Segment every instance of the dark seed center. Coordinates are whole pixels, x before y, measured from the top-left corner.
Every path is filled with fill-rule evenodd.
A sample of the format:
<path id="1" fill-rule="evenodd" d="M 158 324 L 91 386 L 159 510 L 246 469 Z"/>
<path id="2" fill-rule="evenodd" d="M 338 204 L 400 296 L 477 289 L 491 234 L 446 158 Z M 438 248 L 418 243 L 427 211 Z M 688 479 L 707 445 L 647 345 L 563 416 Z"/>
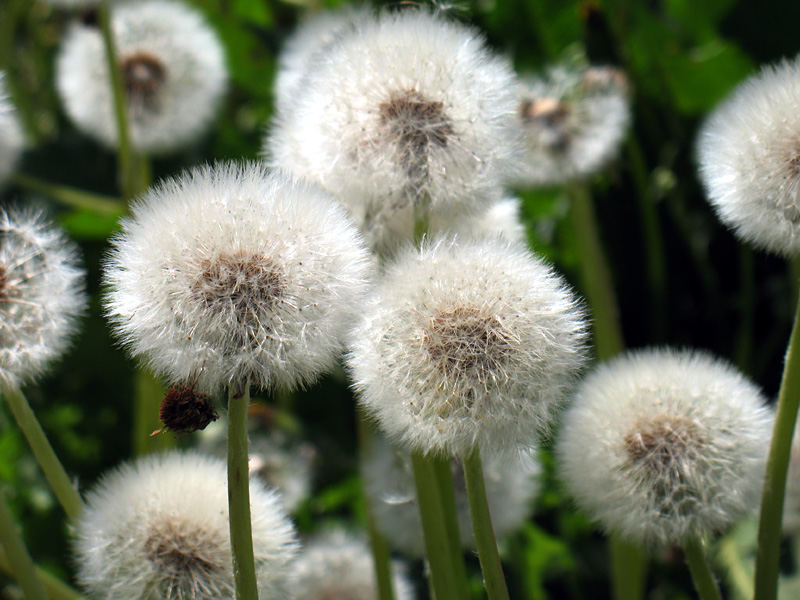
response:
<path id="1" fill-rule="evenodd" d="M 625 447 L 629 457 L 633 462 L 645 464 L 652 470 L 658 473 L 673 470 L 697 448 L 702 444 L 702 436 L 694 422 L 682 417 L 674 417 L 660 416 L 638 424 L 625 438 Z"/>
<path id="2" fill-rule="evenodd" d="M 146 541 L 144 549 L 147 559 L 162 573 L 179 579 L 182 574 L 196 575 L 201 574 L 209 575 L 221 568 L 201 555 L 203 545 L 199 537 L 179 531 L 177 526 L 170 523 L 166 523 L 154 529 Z"/>
<path id="3" fill-rule="evenodd" d="M 152 100 L 166 79 L 166 69 L 162 61 L 153 55 L 145 52 L 139 52 L 123 59 L 121 67 L 124 82 L 128 96 L 135 102 L 146 102 Z"/>

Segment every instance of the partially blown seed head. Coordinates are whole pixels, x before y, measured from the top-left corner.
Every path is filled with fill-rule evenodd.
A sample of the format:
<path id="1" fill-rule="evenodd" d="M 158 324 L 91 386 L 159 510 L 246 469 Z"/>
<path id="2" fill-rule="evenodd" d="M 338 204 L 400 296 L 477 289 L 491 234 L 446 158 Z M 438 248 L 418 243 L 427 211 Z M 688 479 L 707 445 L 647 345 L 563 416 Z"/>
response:
<path id="1" fill-rule="evenodd" d="M 759 390 L 731 366 L 700 352 L 662 350 L 636 351 L 600 366 L 582 382 L 573 405 L 565 414 L 558 446 L 562 477 L 581 508 L 598 520 L 608 530 L 645 546 L 652 544 L 678 544 L 719 532 L 758 505 L 771 426 L 771 415 Z"/>

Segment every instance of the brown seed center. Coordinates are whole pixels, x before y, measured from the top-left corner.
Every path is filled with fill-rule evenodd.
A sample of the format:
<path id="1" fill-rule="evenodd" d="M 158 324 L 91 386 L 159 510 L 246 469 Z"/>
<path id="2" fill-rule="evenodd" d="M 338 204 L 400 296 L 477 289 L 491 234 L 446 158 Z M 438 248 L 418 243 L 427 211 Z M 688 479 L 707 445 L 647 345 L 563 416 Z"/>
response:
<path id="1" fill-rule="evenodd" d="M 458 381 L 473 380 L 482 384 L 495 377 L 502 371 L 502 365 L 511 347 L 512 337 L 496 317 L 474 307 L 461 306 L 455 308 L 439 312 L 431 317 L 423 334 L 423 344 L 435 367 L 448 378 Z"/>
<path id="2" fill-rule="evenodd" d="M 121 65 L 122 76 L 128 97 L 135 103 L 142 103 L 151 102 L 166 78 L 166 68 L 159 58 L 147 52 L 138 52 L 123 59 Z"/>
<path id="3" fill-rule="evenodd" d="M 453 134 L 452 123 L 446 115 L 442 101 L 430 101 L 413 88 L 392 93 L 387 101 L 382 102 L 379 106 L 381 124 L 388 127 L 399 148 L 401 162 L 411 179 L 424 176 L 427 171 L 427 151 L 430 146 L 447 147 L 449 137 Z"/>
<path id="4" fill-rule="evenodd" d="M 210 575 L 222 567 L 214 563 L 207 556 L 208 542 L 198 533 L 180 531 L 178 527 L 171 522 L 165 522 L 154 528 L 145 542 L 144 549 L 145 555 L 162 575 L 178 579 L 185 576 Z"/>
<path id="5" fill-rule="evenodd" d="M 188 433 L 204 429 L 211 422 L 217 420 L 219 416 L 212 404 L 209 396 L 200 392 L 189 386 L 169 387 L 160 407 L 159 417 L 167 429 L 176 433 Z"/>
<path id="6" fill-rule="evenodd" d="M 652 472 L 661 474 L 671 471 L 679 470 L 681 465 L 703 442 L 703 436 L 694 422 L 686 418 L 663 415 L 638 423 L 625 438 L 625 447 L 629 457 L 633 462 L 646 465 Z"/>

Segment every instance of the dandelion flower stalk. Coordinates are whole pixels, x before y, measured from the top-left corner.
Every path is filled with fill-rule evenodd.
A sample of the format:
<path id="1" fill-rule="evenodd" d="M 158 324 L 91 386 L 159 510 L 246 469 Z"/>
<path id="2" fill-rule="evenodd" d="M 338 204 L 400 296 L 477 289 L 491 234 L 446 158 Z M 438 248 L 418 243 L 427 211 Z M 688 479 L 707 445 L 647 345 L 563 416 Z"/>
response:
<path id="1" fill-rule="evenodd" d="M 787 475 L 793 434 L 800 404 L 800 301 L 798 301 L 787 351 L 782 379 L 778 397 L 777 410 L 767 462 L 767 470 L 761 500 L 758 536 L 758 547 L 756 556 L 755 595 L 756 600 L 771 600 L 777 597 L 781 532 Z"/>
<path id="2" fill-rule="evenodd" d="M 231 386 L 228 393 L 229 420 L 228 427 L 228 494 L 232 556 L 237 600 L 258 600 L 258 592 L 256 580 L 252 537 L 249 491 L 247 420 L 247 411 L 250 399 L 249 383 L 245 383 L 241 389 Z"/>
<path id="3" fill-rule="evenodd" d="M 696 589 L 701 600 L 722 600 L 721 594 L 705 554 L 701 541 L 696 538 L 684 543 L 683 549 L 688 566 Z"/>
<path id="4" fill-rule="evenodd" d="M 35 415 L 22 391 L 18 389 L 9 389 L 3 395 L 16 421 L 23 433 L 29 445 L 53 492 L 70 520 L 77 517 L 83 507 L 83 502 L 77 490 L 72 484 L 61 463 L 56 455 Z"/>
<path id="5" fill-rule="evenodd" d="M 465 481 L 474 533 L 486 590 L 489 600 L 507 600 L 509 597 L 503 573 L 489 511 L 479 450 L 476 448 L 463 459 Z"/>
<path id="6" fill-rule="evenodd" d="M 79 189 L 51 183 L 20 173 L 16 173 L 9 178 L 13 184 L 30 191 L 44 195 L 66 206 L 81 209 L 88 209 L 99 213 L 118 216 L 124 212 L 124 206 L 117 198 L 89 192 Z"/>
<path id="7" fill-rule="evenodd" d="M 42 584 L 37 575 L 34 564 L 21 537 L 17 531 L 17 527 L 2 490 L 0 488 L 0 546 L 5 549 L 10 567 L 27 600 L 49 600 Z"/>
<path id="8" fill-rule="evenodd" d="M 68 585 L 45 570 L 39 567 L 35 567 L 36 574 L 46 591 L 50 600 L 87 600 L 84 596 Z M 0 570 L 11 576 L 16 576 L 16 572 L 14 571 L 6 553 L 0 545 Z"/>

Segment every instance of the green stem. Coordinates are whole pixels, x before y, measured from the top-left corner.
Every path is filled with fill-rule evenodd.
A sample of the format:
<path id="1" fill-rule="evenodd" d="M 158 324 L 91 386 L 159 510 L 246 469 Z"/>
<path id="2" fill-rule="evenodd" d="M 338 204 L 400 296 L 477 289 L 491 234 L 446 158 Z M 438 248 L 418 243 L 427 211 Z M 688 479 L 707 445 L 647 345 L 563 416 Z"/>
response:
<path id="1" fill-rule="evenodd" d="M 233 567 L 237 600 L 259 600 L 255 572 L 250 508 L 248 458 L 248 407 L 250 399 L 249 383 L 245 383 L 244 388 L 237 391 L 233 386 L 229 389 L 228 408 L 229 416 L 228 433 L 228 494 L 231 543 L 233 558 Z"/>
<path id="2" fill-rule="evenodd" d="M 21 173 L 14 173 L 9 180 L 14 184 L 29 191 L 41 194 L 67 206 L 82 209 L 88 209 L 99 213 L 113 215 L 120 215 L 125 211 L 125 207 L 118 199 L 108 196 L 97 194 L 66 186 L 49 183 Z"/>
<path id="3" fill-rule="evenodd" d="M 747 567 L 740 552 L 739 533 L 743 528 L 752 528 L 752 547 L 755 547 L 755 532 L 756 524 L 749 519 L 737 525 L 722 538 L 717 544 L 716 563 L 727 572 L 726 582 L 733 595 L 740 600 L 752 600 L 754 593 L 752 569 Z"/>
<path id="4" fill-rule="evenodd" d="M 427 556 L 430 567 L 430 578 L 437 600 L 444 600 L 466 598 L 464 591 L 467 583 L 458 581 L 451 559 L 452 552 L 443 514 L 439 488 L 433 466 L 428 458 L 419 452 L 411 452 L 412 464 Z"/>
<path id="5" fill-rule="evenodd" d="M 70 480 L 47 438 L 35 415 L 22 391 L 18 389 L 9 389 L 4 394 L 6 401 L 16 421 L 24 435 L 53 492 L 64 510 L 69 520 L 74 521 L 79 515 L 83 507 L 83 502 L 77 490 Z"/>
<path id="6" fill-rule="evenodd" d="M 125 201 L 130 201 L 135 194 L 135 162 L 130 135 L 130 129 L 127 111 L 127 102 L 122 75 L 118 59 L 114 37 L 111 24 L 109 4 L 109 0 L 104 0 L 98 4 L 98 17 L 105 49 L 106 59 L 113 99 L 115 120 L 117 125 L 118 141 L 117 149 L 118 155 L 118 177 L 122 196 Z"/>
<path id="7" fill-rule="evenodd" d="M 636 600 L 643 597 L 645 584 L 646 566 L 641 549 L 627 541 L 612 534 L 609 540 L 609 550 L 611 559 L 612 571 L 613 597 L 618 600 Z"/>
<path id="8" fill-rule="evenodd" d="M 506 586 L 487 501 L 481 460 L 478 448 L 475 448 L 463 461 L 466 488 L 475 539 L 487 594 L 489 600 L 508 600 L 509 596 Z"/>
<path id="9" fill-rule="evenodd" d="M 75 590 L 67 584 L 40 567 L 35 567 L 36 574 L 43 585 L 49 597 L 53 600 L 88 600 L 87 598 Z M 0 570 L 13 577 L 15 573 L 7 556 L 2 548 L 0 548 Z"/>
<path id="10" fill-rule="evenodd" d="M 365 497 L 365 511 L 367 528 L 374 561 L 374 568 L 378 589 L 378 600 L 394 600 L 394 594 L 392 581 L 390 552 L 385 538 L 378 529 L 369 499 Z M 361 411 L 357 409 L 357 430 L 360 455 L 363 457 L 367 455 L 370 445 L 373 441 L 371 428 L 364 415 Z"/>
<path id="11" fill-rule="evenodd" d="M 175 447 L 175 437 L 166 431 L 156 435 L 152 434 L 162 427 L 159 415 L 161 402 L 165 394 L 165 390 L 160 380 L 153 375 L 150 371 L 142 367 L 138 367 L 135 373 L 134 390 L 135 397 L 134 404 L 133 439 L 134 454 L 138 456 Z"/>
<path id="12" fill-rule="evenodd" d="M 617 304 L 610 271 L 599 235 L 594 208 L 587 187 L 576 183 L 567 189 L 570 199 L 570 216 L 576 235 L 581 264 L 582 280 L 592 313 L 594 325 L 594 339 L 597 357 L 602 360 L 619 353 L 624 345 L 618 313 Z"/>
<path id="13" fill-rule="evenodd" d="M 11 571 L 13 575 L 23 592 L 27 600 L 49 600 L 42 583 L 37 576 L 34 564 L 20 535 L 13 517 L 6 500 L 4 492 L 0 489 L 0 544 L 6 551 Z"/>
<path id="14" fill-rule="evenodd" d="M 761 500 L 755 574 L 755 600 L 774 600 L 777 595 L 781 533 L 785 488 L 793 434 L 800 404 L 800 303 L 798 301 L 791 334 L 786 355 L 782 379 L 778 396 L 777 409 L 767 463 L 767 470 Z"/>
<path id="15" fill-rule="evenodd" d="M 461 538 L 460 534 L 451 460 L 445 457 L 428 456 L 437 485 L 439 494 L 443 521 L 448 540 L 448 547 L 450 551 L 450 559 L 456 581 L 464 584 L 462 593 L 467 595 L 466 586 L 467 576 L 461 548 Z"/>
<path id="16" fill-rule="evenodd" d="M 704 552 L 702 543 L 699 540 L 695 539 L 687 542 L 683 548 L 687 564 L 688 564 L 695 587 L 701 600 L 722 600 L 722 596 L 718 587 L 711 569 Z"/>

